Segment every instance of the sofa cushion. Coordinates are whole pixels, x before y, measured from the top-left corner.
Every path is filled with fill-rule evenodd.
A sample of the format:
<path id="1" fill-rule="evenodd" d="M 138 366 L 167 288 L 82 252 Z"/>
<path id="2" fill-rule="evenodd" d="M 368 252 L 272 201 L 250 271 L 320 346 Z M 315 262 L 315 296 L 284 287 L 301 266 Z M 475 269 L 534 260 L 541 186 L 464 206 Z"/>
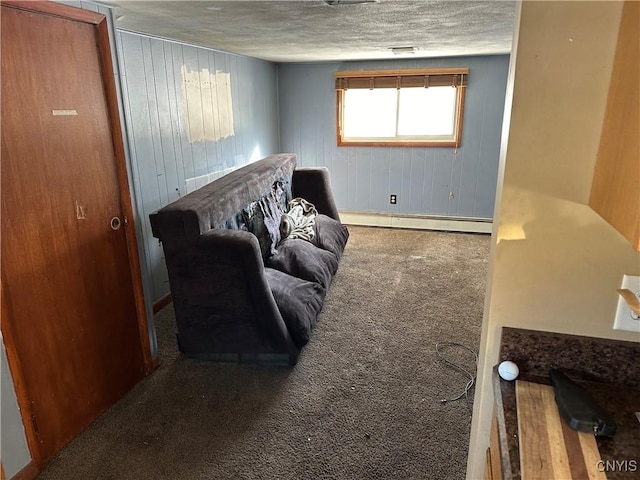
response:
<path id="1" fill-rule="evenodd" d="M 339 261 L 345 247 L 349 236 L 347 228 L 340 222 L 320 213 L 315 218 L 315 235 L 311 242 L 318 247 L 333 253 Z"/>
<path id="2" fill-rule="evenodd" d="M 265 275 L 281 315 L 296 346 L 300 349 L 308 342 L 318 314 L 322 308 L 326 290 L 317 283 L 302 280 L 275 269 L 265 268 Z"/>
<path id="3" fill-rule="evenodd" d="M 330 252 L 317 247 L 311 243 L 307 241 L 299 239 L 286 239 L 280 243 L 275 254 L 266 260 L 266 266 L 276 269 L 298 278 L 320 284 L 325 289 L 329 286 L 332 277 L 338 269 L 338 261 L 336 256 Z"/>

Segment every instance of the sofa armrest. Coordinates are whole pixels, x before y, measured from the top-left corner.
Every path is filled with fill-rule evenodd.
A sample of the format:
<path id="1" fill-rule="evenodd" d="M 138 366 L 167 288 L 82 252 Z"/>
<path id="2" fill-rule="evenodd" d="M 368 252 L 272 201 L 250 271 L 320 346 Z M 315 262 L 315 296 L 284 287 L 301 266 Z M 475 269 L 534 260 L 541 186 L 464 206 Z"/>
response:
<path id="1" fill-rule="evenodd" d="M 329 172 L 326 167 L 313 167 L 311 168 L 300 168 L 293 171 L 292 192 L 294 197 L 301 197 L 315 205 L 318 213 L 326 215 L 340 222 L 339 214 L 336 207 L 330 183 Z"/>
<path id="2" fill-rule="evenodd" d="M 232 353 L 236 354 L 253 353 L 268 354 L 272 353 L 289 354 L 291 358 L 297 358 L 298 352 L 278 309 L 265 276 L 263 262 L 257 238 L 249 232 L 237 230 L 215 229 L 203 233 L 194 246 L 184 253 L 166 258 L 175 310 L 181 349 L 187 354 L 197 355 L 201 352 Z"/>

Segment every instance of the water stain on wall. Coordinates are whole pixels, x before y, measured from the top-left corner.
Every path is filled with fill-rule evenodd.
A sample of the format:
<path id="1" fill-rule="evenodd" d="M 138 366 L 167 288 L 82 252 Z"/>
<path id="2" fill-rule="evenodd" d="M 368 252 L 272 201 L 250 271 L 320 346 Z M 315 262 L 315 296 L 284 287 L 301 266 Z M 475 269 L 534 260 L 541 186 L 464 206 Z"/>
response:
<path id="1" fill-rule="evenodd" d="M 186 126 L 188 139 L 190 143 L 206 141 L 216 141 L 234 135 L 233 105 L 232 101 L 230 73 L 217 71 L 212 74 L 207 68 L 200 71 L 189 71 L 184 64 L 181 68 L 183 83 L 183 93 L 184 97 L 183 118 Z"/>

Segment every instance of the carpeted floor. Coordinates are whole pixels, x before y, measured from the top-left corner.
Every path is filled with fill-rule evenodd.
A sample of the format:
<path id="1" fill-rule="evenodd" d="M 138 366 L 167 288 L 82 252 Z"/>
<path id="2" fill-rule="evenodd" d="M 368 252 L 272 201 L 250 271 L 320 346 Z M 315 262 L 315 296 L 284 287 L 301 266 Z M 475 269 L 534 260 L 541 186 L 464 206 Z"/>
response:
<path id="1" fill-rule="evenodd" d="M 465 474 L 471 415 L 465 400 L 441 404 L 440 399 L 458 396 L 469 378 L 448 366 L 435 354 L 435 342 L 458 342 L 478 350 L 490 238 L 486 235 L 350 227 L 351 237 L 312 337 L 293 369 L 203 362 L 182 358 L 175 347 L 172 306 L 155 315 L 163 364 L 58 454 L 41 473 L 40 479 L 256 479 L 275 480 L 328 479 L 344 480 L 429 479 L 463 479 Z M 474 371 L 475 358 L 463 349 L 446 348 L 443 354 Z"/>

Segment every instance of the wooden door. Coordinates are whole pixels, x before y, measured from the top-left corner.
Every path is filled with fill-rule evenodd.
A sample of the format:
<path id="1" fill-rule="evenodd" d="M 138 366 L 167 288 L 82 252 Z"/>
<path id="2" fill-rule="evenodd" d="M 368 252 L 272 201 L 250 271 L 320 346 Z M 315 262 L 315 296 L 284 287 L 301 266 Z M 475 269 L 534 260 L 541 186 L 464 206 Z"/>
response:
<path id="1" fill-rule="evenodd" d="M 1 21 L 1 140 L 1 213 L 2 329 L 33 458 L 40 465 L 130 389 L 151 368 L 133 227 L 125 221 L 132 216 L 114 93 L 114 79 L 108 47 L 108 37 L 104 16 L 46 2 L 2 4 Z M 39 8 L 38 12 L 24 9 Z"/>

